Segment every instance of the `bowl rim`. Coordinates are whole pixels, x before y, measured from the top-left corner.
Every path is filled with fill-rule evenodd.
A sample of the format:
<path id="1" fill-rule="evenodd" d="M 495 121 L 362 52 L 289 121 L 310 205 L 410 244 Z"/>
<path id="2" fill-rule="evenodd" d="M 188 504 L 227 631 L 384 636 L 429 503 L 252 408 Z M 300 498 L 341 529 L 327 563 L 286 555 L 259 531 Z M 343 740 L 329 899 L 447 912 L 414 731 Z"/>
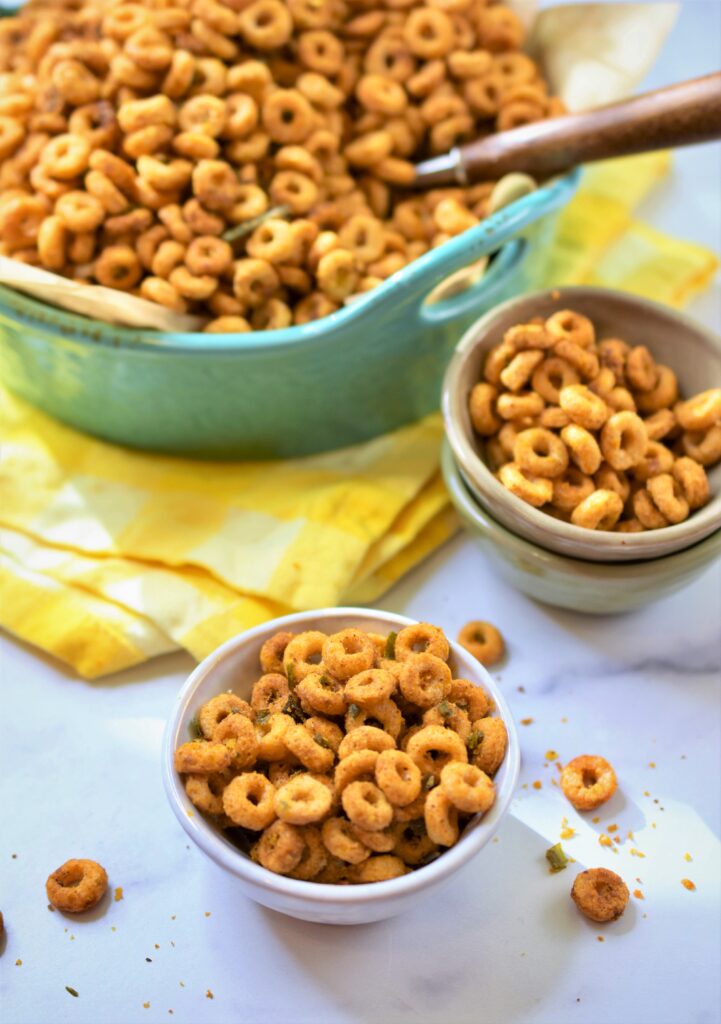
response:
<path id="1" fill-rule="evenodd" d="M 627 572 L 631 569 L 648 567 L 649 573 L 655 565 L 669 567 L 673 561 L 675 566 L 681 569 L 686 562 L 695 562 L 703 558 L 710 549 L 714 558 L 721 554 L 721 527 L 688 546 L 654 558 L 622 561 L 597 561 L 580 558 L 550 550 L 516 533 L 495 518 L 471 489 L 462 472 L 447 438 L 443 443 L 441 458 L 442 475 L 452 502 L 462 519 L 468 517 L 479 531 L 489 535 L 494 532 L 501 538 L 500 542 L 503 547 L 516 547 L 524 558 L 550 565 L 555 564 L 592 572 L 600 579 L 609 579 L 615 574 Z"/>
<path id="2" fill-rule="evenodd" d="M 474 227 L 431 250 L 392 275 L 376 288 L 330 315 L 303 325 L 268 331 L 255 331 L 239 334 L 211 334 L 200 332 L 177 332 L 113 325 L 56 307 L 49 306 L 39 300 L 0 283 L 0 320 L 10 315 L 21 321 L 25 327 L 38 327 L 65 336 L 70 334 L 74 343 L 134 350 L 144 353 L 177 352 L 216 355 L 290 348 L 296 345 L 323 341 L 326 337 L 352 325 L 361 317 L 397 297 L 398 292 L 427 293 L 445 277 L 471 262 L 513 240 L 526 228 L 570 199 L 579 184 L 581 170 L 576 169 L 541 184 L 538 188 L 498 211 Z"/>
<path id="3" fill-rule="evenodd" d="M 680 523 L 667 525 L 662 531 L 654 530 L 620 535 L 613 532 L 594 531 L 557 519 L 530 505 L 509 491 L 498 481 L 485 462 L 476 452 L 460 415 L 463 398 L 460 392 L 461 374 L 476 350 L 487 344 L 489 328 L 508 311 L 521 304 L 530 304 L 550 299 L 571 305 L 574 298 L 606 297 L 614 301 L 647 309 L 675 323 L 678 327 L 704 337 L 721 362 L 721 337 L 687 315 L 661 303 L 622 290 L 586 285 L 571 285 L 545 288 L 514 297 L 492 308 L 467 329 L 458 343 L 446 371 L 442 385 L 441 407 L 446 435 L 466 483 L 478 498 L 512 509 L 518 519 L 527 519 L 537 532 L 554 537 L 568 549 L 577 544 L 589 544 L 591 536 L 599 557 L 585 557 L 554 549 L 552 554 L 578 561 L 618 563 L 634 560 L 631 552 L 638 553 L 636 560 L 667 557 L 703 540 L 704 536 L 690 538 L 687 545 L 678 545 L 670 551 L 644 555 L 640 554 L 667 542 L 671 545 L 700 527 L 697 513 Z M 713 518 L 713 512 L 721 519 L 721 491 L 698 513 L 706 513 L 704 519 Z M 543 547 L 541 543 L 526 537 L 532 546 Z M 623 551 L 625 556 L 613 558 L 608 555 Z M 719 528 L 717 524 L 707 531 L 706 536 Z"/>
<path id="4" fill-rule="evenodd" d="M 462 835 L 457 843 L 421 869 L 400 877 L 379 882 L 342 886 L 294 879 L 275 874 L 255 863 L 235 847 L 198 812 L 188 817 L 190 806 L 172 762 L 182 720 L 198 687 L 229 654 L 265 635 L 300 624 L 309 625 L 321 618 L 384 619 L 390 627 L 414 625 L 418 620 L 400 614 L 372 608 L 340 607 L 294 613 L 265 622 L 228 640 L 202 661 L 190 675 L 177 695 L 167 721 L 162 743 L 162 773 L 165 792 L 174 814 L 189 837 L 216 863 L 252 886 L 280 896 L 326 905 L 367 903 L 409 896 L 449 877 L 469 861 L 494 835 L 510 807 L 520 772 L 520 746 L 514 720 L 504 696 L 486 669 L 454 641 L 449 640 L 451 651 L 464 672 L 470 668 L 490 694 L 507 729 L 506 773 L 492 809 L 473 830 Z"/>

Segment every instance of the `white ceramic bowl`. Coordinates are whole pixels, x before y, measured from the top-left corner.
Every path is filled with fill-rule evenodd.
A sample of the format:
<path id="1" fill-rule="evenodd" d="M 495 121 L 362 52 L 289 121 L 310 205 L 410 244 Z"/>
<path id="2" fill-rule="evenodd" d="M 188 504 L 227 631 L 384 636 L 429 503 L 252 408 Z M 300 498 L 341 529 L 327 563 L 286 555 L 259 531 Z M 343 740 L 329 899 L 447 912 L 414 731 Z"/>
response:
<path id="1" fill-rule="evenodd" d="M 341 608 L 299 613 L 265 623 L 226 642 L 196 668 L 178 695 L 170 715 L 163 742 L 163 779 L 168 800 L 182 827 L 205 854 L 238 879 L 239 889 L 258 903 L 285 914 L 308 921 L 331 924 L 360 924 L 390 917 L 412 906 L 418 898 L 448 881 L 484 847 L 496 831 L 508 809 L 518 777 L 520 759 L 518 738 L 507 703 L 487 671 L 463 649 L 451 641 L 456 674 L 482 685 L 492 697 L 508 731 L 508 751 L 496 778 L 496 801 L 490 811 L 481 818 L 472 819 L 457 844 L 428 865 L 399 878 L 371 884 L 339 886 L 296 880 L 275 874 L 250 860 L 192 806 L 172 762 L 175 749 L 189 738 L 188 726 L 201 705 L 219 692 L 230 690 L 247 699 L 259 673 L 259 650 L 265 640 L 280 630 L 302 631 L 315 628 L 328 633 L 355 626 L 374 632 L 397 631 L 415 620 L 387 612 L 365 609 Z"/>
<path id="2" fill-rule="evenodd" d="M 501 526 L 547 550 L 576 559 L 611 562 L 659 558 L 693 546 L 721 528 L 721 462 L 708 469 L 712 500 L 680 524 L 633 534 L 587 530 L 555 518 L 519 499 L 503 486 L 484 462 L 482 447 L 473 430 L 468 410 L 468 395 L 480 377 L 486 353 L 501 340 L 508 327 L 538 315 L 545 317 L 566 307 L 587 315 L 594 323 L 599 337 L 619 337 L 633 344 L 646 344 L 659 363 L 668 365 L 676 372 L 683 397 L 721 385 L 721 339 L 676 311 L 636 296 L 607 289 L 588 287 L 567 287 L 526 295 L 501 304 L 472 325 L 459 342 L 447 371 L 443 386 L 442 406 L 447 437 L 462 475 L 479 502 L 483 504 Z"/>

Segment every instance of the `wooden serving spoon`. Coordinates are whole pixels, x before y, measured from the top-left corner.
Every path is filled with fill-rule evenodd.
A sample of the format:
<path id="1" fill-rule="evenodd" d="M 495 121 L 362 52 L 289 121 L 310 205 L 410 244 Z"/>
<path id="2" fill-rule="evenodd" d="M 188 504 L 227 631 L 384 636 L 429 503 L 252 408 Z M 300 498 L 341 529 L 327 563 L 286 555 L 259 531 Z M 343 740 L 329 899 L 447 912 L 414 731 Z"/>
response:
<path id="1" fill-rule="evenodd" d="M 660 89 L 628 100 L 581 113 L 566 115 L 527 125 L 455 147 L 448 153 L 417 164 L 415 187 L 424 188 L 496 179 L 510 172 L 521 171 L 542 178 L 568 170 L 578 165 L 612 157 L 635 154 L 666 148 L 697 144 L 721 138 L 721 72 Z"/>

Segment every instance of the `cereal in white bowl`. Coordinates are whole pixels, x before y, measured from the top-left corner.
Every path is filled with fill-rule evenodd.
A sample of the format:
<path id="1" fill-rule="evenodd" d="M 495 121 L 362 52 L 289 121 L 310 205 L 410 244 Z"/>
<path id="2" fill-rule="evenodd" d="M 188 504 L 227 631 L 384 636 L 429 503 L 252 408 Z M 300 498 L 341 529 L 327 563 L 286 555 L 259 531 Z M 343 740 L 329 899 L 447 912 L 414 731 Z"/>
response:
<path id="1" fill-rule="evenodd" d="M 484 814 L 495 804 L 494 776 L 506 755 L 507 731 L 501 717 L 490 717 L 494 704 L 482 687 L 455 677 L 449 664 L 451 648 L 442 630 L 423 622 L 383 635 L 349 627 L 330 634 L 317 630 L 275 633 L 260 647 L 259 673 L 247 702 L 233 693 L 220 693 L 202 705 L 193 724 L 196 736 L 175 749 L 174 768 L 183 775 L 186 794 L 195 806 L 266 870 L 300 880 L 336 884 L 379 882 L 419 869 L 455 845 L 471 816 Z"/>

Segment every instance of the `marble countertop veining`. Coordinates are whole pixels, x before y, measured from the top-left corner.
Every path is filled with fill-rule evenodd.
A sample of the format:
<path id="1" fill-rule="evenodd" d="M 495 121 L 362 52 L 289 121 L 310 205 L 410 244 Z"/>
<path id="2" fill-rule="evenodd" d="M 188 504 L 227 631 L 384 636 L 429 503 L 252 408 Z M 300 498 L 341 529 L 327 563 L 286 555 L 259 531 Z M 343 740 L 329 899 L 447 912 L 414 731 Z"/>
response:
<path id="1" fill-rule="evenodd" d="M 312 925 L 282 917 L 245 899 L 231 880 L 189 843 L 166 803 L 160 777 L 160 742 L 169 705 L 193 663 L 186 655 L 171 655 L 94 685 L 79 681 L 57 664 L 7 637 L 0 637 L 3 739 L 0 748 L 0 906 L 8 929 L 0 954 L 0 1018 L 4 1024 L 160 1024 L 503 1024 L 714 1024 L 721 1019 L 721 771 L 721 562 L 680 593 L 629 616 L 591 618 L 534 604 L 491 575 L 483 556 L 469 540 L 459 536 L 388 593 L 380 606 L 441 624 L 452 636 L 469 617 L 492 620 L 508 639 L 509 657 L 496 673 L 519 725 L 524 765 L 511 812 L 493 842 L 439 893 L 420 901 L 413 911 L 390 921 L 349 929 Z M 721 145 L 679 153 L 673 173 L 640 213 L 656 226 L 718 249 L 721 238 Z M 710 71 L 721 64 L 721 6 L 708 0 L 683 3 L 678 28 L 647 84 L 651 86 Z M 124 894 L 78 921 L 48 912 L 43 886 L 48 873 L 70 856 L 98 858 Z M 600 753 L 613 762 L 619 776 L 619 792 L 597 815 L 579 815 L 561 798 L 552 751 L 563 762 L 580 753 Z M 611 926 L 595 925 L 578 915 L 568 894 L 579 866 L 611 866 L 637 891 L 622 919 Z M 558 840 L 564 821 L 577 832 L 562 845 L 575 862 L 555 876 L 548 873 L 544 851 Z M 721 323 L 721 291 L 717 280 L 689 311 L 718 330 Z M 696 883 L 694 893 L 681 886 L 683 877 Z M 602 832 L 611 837 L 611 848 L 599 844 Z"/>

